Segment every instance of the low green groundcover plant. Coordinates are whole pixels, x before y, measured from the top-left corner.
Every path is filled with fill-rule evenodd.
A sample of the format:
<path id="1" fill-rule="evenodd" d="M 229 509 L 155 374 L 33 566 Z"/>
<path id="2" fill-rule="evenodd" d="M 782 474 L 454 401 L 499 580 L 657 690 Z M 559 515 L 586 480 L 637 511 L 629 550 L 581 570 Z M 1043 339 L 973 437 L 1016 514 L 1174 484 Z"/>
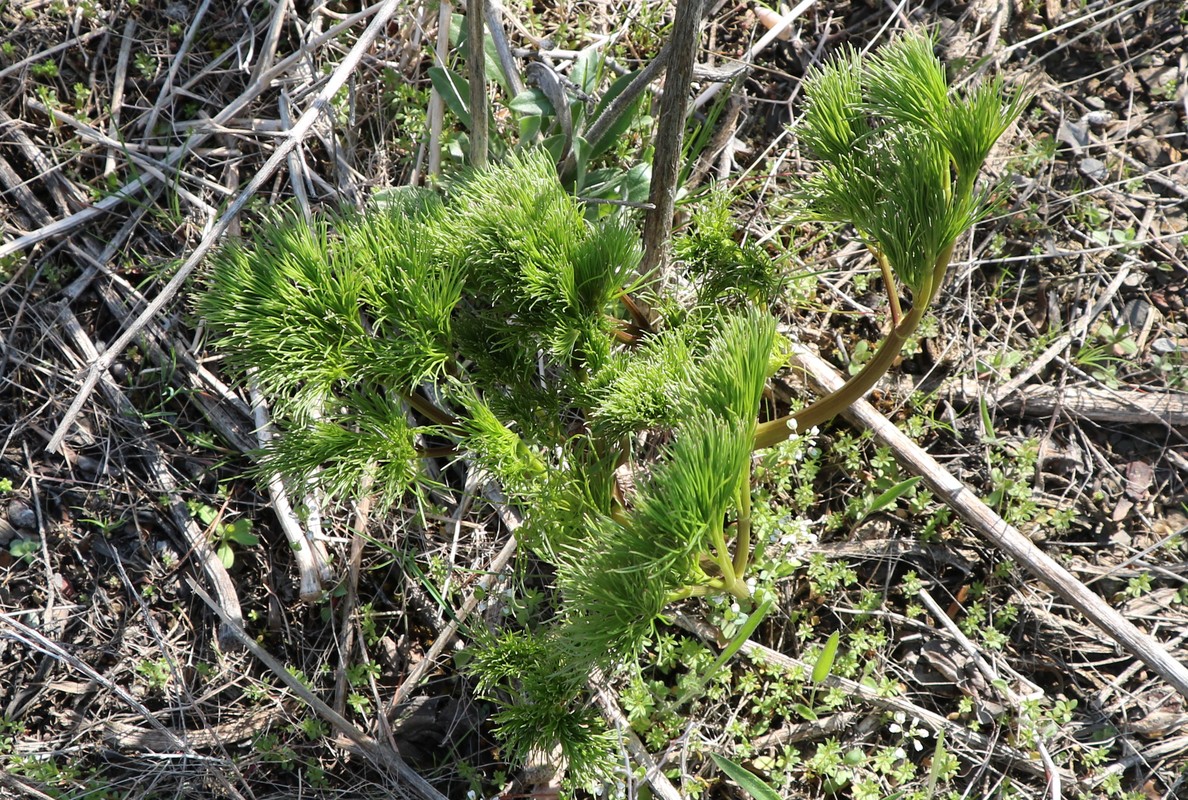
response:
<path id="1" fill-rule="evenodd" d="M 799 191 L 804 218 L 853 226 L 885 271 L 893 319 L 893 331 L 867 366 L 841 391 L 789 417 L 761 421 L 765 382 L 784 362 L 771 306 L 782 277 L 762 251 L 734 244 L 719 213 L 675 244 L 697 302 L 681 306 L 638 275 L 640 236 L 627 218 L 588 223 L 580 203 L 564 190 L 546 153 L 525 153 L 457 180 L 442 198 L 428 191 L 396 191 L 366 211 L 328 214 L 309 224 L 295 217 L 276 218 L 217 254 L 198 305 L 235 367 L 251 374 L 272 402 L 285 433 L 263 453 L 262 468 L 347 499 L 366 493 L 389 505 L 438 484 L 426 459 L 454 459 L 498 482 L 507 500 L 524 514 L 521 542 L 556 571 L 548 619 L 478 638 L 468 666 L 484 695 L 498 700 L 497 733 L 517 757 L 560 746 L 572 786 L 605 777 L 614 767 L 614 738 L 588 700 L 588 679 L 595 670 L 610 676 L 634 661 L 672 603 L 711 594 L 756 602 L 746 576 L 752 560 L 752 453 L 829 419 L 869 388 L 889 365 L 939 289 L 957 237 L 987 212 L 987 196 L 974 182 L 985 157 L 1022 107 L 994 79 L 954 92 L 927 39 L 904 38 L 865 58 L 848 49 L 806 80 L 807 109 L 799 135 L 816 169 Z M 911 292 L 911 309 L 903 313 L 893 276 Z"/>

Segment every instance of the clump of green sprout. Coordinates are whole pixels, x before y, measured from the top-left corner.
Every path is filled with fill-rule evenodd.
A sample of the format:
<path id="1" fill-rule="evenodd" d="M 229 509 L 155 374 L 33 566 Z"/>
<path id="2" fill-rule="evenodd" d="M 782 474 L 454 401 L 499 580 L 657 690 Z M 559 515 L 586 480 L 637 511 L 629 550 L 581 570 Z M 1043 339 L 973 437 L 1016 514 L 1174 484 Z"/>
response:
<path id="1" fill-rule="evenodd" d="M 370 493 L 387 506 L 441 488 L 441 473 L 426 469 L 427 460 L 446 458 L 499 482 L 507 501 L 524 513 L 520 542 L 554 569 L 551 615 L 522 630 L 476 632 L 468 667 L 483 694 L 500 702 L 496 731 L 518 757 L 560 746 L 572 785 L 583 785 L 613 770 L 613 737 L 588 702 L 588 678 L 597 671 L 610 676 L 635 659 L 675 602 L 721 594 L 768 608 L 746 579 L 752 559 L 752 453 L 826 421 L 859 397 L 884 373 L 935 297 L 959 236 L 988 212 L 988 197 L 975 180 L 986 156 L 1023 106 L 992 79 L 956 92 L 926 39 L 905 37 L 866 58 L 848 49 L 806 79 L 807 111 L 798 132 L 816 168 L 799 191 L 804 218 L 853 226 L 884 270 L 894 328 L 869 364 L 840 391 L 788 417 L 775 418 L 763 404 L 766 381 L 784 362 L 769 301 L 782 279 L 774 262 L 707 223 L 676 246 L 698 291 L 694 307 L 682 307 L 637 280 L 641 243 L 627 211 L 590 224 L 578 201 L 564 191 L 547 154 L 518 155 L 454 182 L 443 199 L 426 191 L 395 192 L 365 212 L 322 215 L 312 226 L 295 217 L 275 219 L 216 255 L 198 305 L 235 367 L 255 375 L 285 431 L 263 454 L 261 469 L 346 499 Z M 911 310 L 901 311 L 897 285 L 911 291 Z M 640 295 L 658 312 L 650 317 L 641 312 Z M 728 278 L 742 264 L 745 286 Z"/>

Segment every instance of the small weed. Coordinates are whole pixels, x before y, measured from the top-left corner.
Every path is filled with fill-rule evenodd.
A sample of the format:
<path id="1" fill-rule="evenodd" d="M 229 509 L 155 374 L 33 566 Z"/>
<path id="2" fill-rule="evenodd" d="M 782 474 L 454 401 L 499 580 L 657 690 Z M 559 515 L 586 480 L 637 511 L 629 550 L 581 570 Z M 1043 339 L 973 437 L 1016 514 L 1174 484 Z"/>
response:
<path id="1" fill-rule="evenodd" d="M 1127 597 L 1136 599 L 1150 593 L 1153 587 L 1153 578 L 1151 573 L 1144 572 L 1127 580 L 1127 585 L 1123 593 Z"/>
<path id="2" fill-rule="evenodd" d="M 58 96 L 56 88 L 51 86 L 37 85 L 34 90 L 41 103 L 51 110 L 57 110 L 61 108 L 61 103 Z M 53 129 L 57 127 L 56 123 L 52 121 L 50 124 Z"/>
<path id="3" fill-rule="evenodd" d="M 302 720 L 298 726 L 302 734 L 311 742 L 317 742 L 322 740 L 329 736 L 330 729 L 326 723 L 319 718 L 311 716 Z"/>
<path id="4" fill-rule="evenodd" d="M 196 501 L 188 501 L 187 505 L 191 514 L 209 529 L 217 555 L 225 568 L 229 569 L 235 564 L 235 546 L 244 547 L 254 547 L 260 543 L 259 537 L 251 531 L 253 524 L 250 518 L 242 517 L 231 522 L 223 522 L 219 511 L 210 505 Z"/>
<path id="5" fill-rule="evenodd" d="M 27 564 L 33 563 L 37 555 L 40 551 L 40 541 L 36 539 L 28 539 L 18 538 L 11 541 L 8 546 L 9 552 L 14 560 L 18 561 L 22 561 Z"/>
<path id="6" fill-rule="evenodd" d="M 162 691 L 170 683 L 172 672 L 168 661 L 164 659 L 156 660 L 143 660 L 136 665 L 136 672 L 145 678 L 151 690 Z"/>
<path id="7" fill-rule="evenodd" d="M 148 53 L 144 52 L 138 52 L 133 60 L 133 66 L 143 79 L 150 80 L 155 76 L 158 64 L 157 59 Z"/>
<path id="8" fill-rule="evenodd" d="M 74 103 L 74 107 L 79 110 L 85 109 L 89 102 L 91 94 L 91 89 L 81 82 L 75 82 L 72 87 Z"/>
<path id="9" fill-rule="evenodd" d="M 279 733 L 271 731 L 258 733 L 252 740 L 253 749 L 265 762 L 279 765 L 286 769 L 294 769 L 301 761 L 297 752 L 287 743 L 283 741 Z"/>
<path id="10" fill-rule="evenodd" d="M 46 60 L 30 67 L 30 71 L 35 77 L 43 79 L 52 79 L 58 77 L 59 73 L 59 69 L 57 63 L 52 60 Z"/>

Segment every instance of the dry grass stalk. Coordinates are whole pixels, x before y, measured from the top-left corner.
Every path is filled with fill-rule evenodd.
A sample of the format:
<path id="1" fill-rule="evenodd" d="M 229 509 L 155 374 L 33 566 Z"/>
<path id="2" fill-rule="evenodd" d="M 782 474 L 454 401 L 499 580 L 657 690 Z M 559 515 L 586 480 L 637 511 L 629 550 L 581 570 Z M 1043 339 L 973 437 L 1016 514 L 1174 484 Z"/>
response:
<path id="1" fill-rule="evenodd" d="M 1184 696 L 1188 698 L 1188 667 L 1171 655 L 1161 643 L 1139 629 L 1036 546 L 1025 536 L 1005 521 L 866 401 L 860 399 L 845 412 L 845 417 L 858 426 L 871 429 L 878 440 L 891 447 L 899 461 L 919 476 L 940 499 L 955 510 L 976 530 L 1035 576 L 1047 584 L 1115 641 L 1145 663 Z M 833 368 L 803 347 L 796 346 L 793 351 L 794 358 L 824 391 L 833 391 L 844 382 Z"/>
<path id="2" fill-rule="evenodd" d="M 89 368 L 77 395 L 53 435 L 47 448 L 51 452 L 57 451 L 74 420 L 85 404 L 98 381 L 149 320 L 156 316 L 175 296 L 227 228 L 264 184 L 268 181 L 293 149 L 297 147 L 319 117 L 331 109 L 330 101 L 343 85 L 397 8 L 399 0 L 385 0 L 375 11 L 373 19 L 292 129 L 219 220 L 203 237 L 201 241 L 157 296 L 141 314 Z"/>
<path id="3" fill-rule="evenodd" d="M 894 712 L 900 712 L 937 732 L 943 731 L 949 739 L 975 753 L 1013 767 L 1034 777 L 1046 777 L 1047 769 L 1043 763 L 993 738 L 971 731 L 941 715 L 899 697 L 886 697 L 858 682 L 829 674 L 822 683 L 827 687 L 840 689 L 849 696 L 879 708 Z M 807 674 L 812 672 L 813 666 L 748 639 L 741 647 L 742 653 L 755 655 L 769 663 L 802 670 Z M 721 642 L 720 632 L 708 624 L 682 614 L 677 616 L 676 624 L 708 641 Z M 1066 782 L 1076 784 L 1076 776 L 1065 770 L 1061 776 Z"/>
<path id="4" fill-rule="evenodd" d="M 243 647 L 259 660 L 291 691 L 317 714 L 352 742 L 364 756 L 382 771 L 393 773 L 400 780 L 390 787 L 400 797 L 414 796 L 426 800 L 447 800 L 444 796 L 408 765 L 395 750 L 365 733 L 315 695 L 278 660 L 262 647 L 239 624 L 234 622 L 224 609 L 190 578 L 190 586 L 227 625 Z"/>
<path id="5" fill-rule="evenodd" d="M 146 435 L 141 445 L 149 471 L 156 479 L 158 485 L 168 499 L 169 512 L 175 526 L 207 576 L 225 614 L 224 624 L 220 627 L 219 644 L 225 651 L 237 648 L 234 625 L 242 625 L 243 618 L 237 591 L 226 569 L 202 531 L 193 520 L 177 482 L 166 465 L 165 459 L 159 448 Z M 72 312 L 64 306 L 59 308 L 59 318 L 72 342 L 85 360 L 93 360 L 99 357 L 99 352 Z M 140 417 L 136 408 L 119 387 L 105 373 L 101 376 L 100 387 L 107 399 L 130 426 Z"/>

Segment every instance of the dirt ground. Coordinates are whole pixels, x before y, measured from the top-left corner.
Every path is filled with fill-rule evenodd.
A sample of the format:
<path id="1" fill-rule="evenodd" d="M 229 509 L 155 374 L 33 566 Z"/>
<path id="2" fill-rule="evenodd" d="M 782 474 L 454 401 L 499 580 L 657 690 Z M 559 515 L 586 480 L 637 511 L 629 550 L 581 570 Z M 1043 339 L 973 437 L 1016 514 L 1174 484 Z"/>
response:
<path id="1" fill-rule="evenodd" d="M 503 520 L 482 500 L 432 516 L 367 517 L 368 541 L 350 535 L 357 508 L 326 508 L 323 544 L 337 573 L 322 600 L 303 603 L 295 559 L 267 490 L 249 475 L 256 428 L 246 388 L 228 386 L 191 301 L 192 275 L 179 269 L 302 118 L 375 13 L 354 3 L 0 0 L 0 765 L 0 797 L 102 798 L 422 796 L 408 769 L 450 797 L 531 794 L 533 783 L 505 764 L 471 685 L 455 666 L 448 622 L 468 597 L 507 539 Z M 1000 212 L 960 243 L 949 283 L 922 334 L 872 400 L 887 414 L 1063 566 L 1177 657 L 1188 662 L 1188 160 L 1188 10 L 1176 0 L 926 3 L 810 3 L 783 37 L 761 50 L 718 123 L 705 171 L 739 193 L 739 232 L 813 277 L 788 312 L 788 329 L 842 369 L 881 333 L 883 299 L 868 262 L 791 222 L 787 199 L 800 168 L 794 129 L 805 72 L 843 44 L 876 45 L 901 29 L 931 29 L 954 72 L 988 66 L 1035 97 L 988 167 L 1004 200 Z M 913 522 L 892 516 L 822 529 L 819 551 L 875 588 L 899 579 L 906 567 L 932 575 L 945 607 L 973 596 L 1017 614 L 993 658 L 1013 676 L 1067 705 L 1045 717 L 1044 737 L 1057 756 L 1092 744 L 1100 758 L 1015 763 L 963 749 L 959 797 L 1054 797 L 1052 774 L 1065 775 L 1064 797 L 1188 798 L 1188 706 L 1171 686 L 972 531 L 953 527 L 942 540 L 916 542 Z M 350 73 L 348 82 L 242 209 L 245 220 L 292 198 L 313 207 L 359 203 L 374 191 L 423 179 L 437 5 L 403 2 Z M 672 8 L 646 2 L 508 5 L 510 43 L 527 57 L 550 39 L 562 74 L 568 53 L 613 36 L 616 57 L 632 68 L 656 55 Z M 910 703 L 966 726 L 958 705 L 976 671 L 964 653 L 921 647 L 918 627 L 890 620 L 879 657 Z M 700 61 L 719 68 L 736 62 L 766 29 L 753 3 L 711 3 Z M 211 606 L 229 607 L 205 562 L 222 561 L 251 639 L 283 665 L 279 670 L 232 637 Z M 394 767 L 317 713 L 285 671 L 372 740 L 395 745 L 408 767 Z M 818 517 L 843 509 L 853 482 L 840 467 L 820 475 Z M 701 761 L 669 764 L 716 796 L 745 796 Z M 760 643 L 795 656 L 793 613 L 757 632 Z M 785 797 L 857 796 L 809 779 L 780 789 Z M 789 610 L 815 602 L 802 570 L 783 584 Z M 99 386 L 85 386 L 86 369 L 103 352 L 111 355 Z M 1011 739 L 990 717 L 979 724 L 992 743 Z M 857 586 L 830 600 L 839 610 L 858 603 Z M 514 136 L 510 111 L 496 106 L 501 135 Z M 841 738 L 878 737 L 856 722 Z M 878 454 L 862 441 L 863 471 Z M 822 443 L 845 440 L 841 422 Z"/>

